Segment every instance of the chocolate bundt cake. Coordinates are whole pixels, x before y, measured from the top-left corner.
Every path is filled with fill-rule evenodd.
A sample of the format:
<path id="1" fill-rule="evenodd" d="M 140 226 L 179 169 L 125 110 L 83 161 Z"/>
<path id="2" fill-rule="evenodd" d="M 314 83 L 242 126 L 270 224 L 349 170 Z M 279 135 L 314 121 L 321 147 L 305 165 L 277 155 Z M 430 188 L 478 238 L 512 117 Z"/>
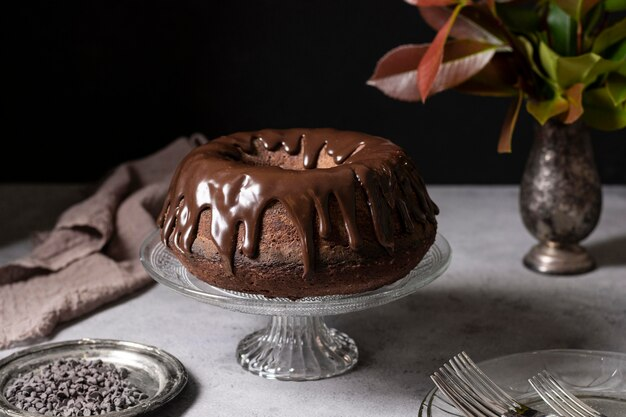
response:
<path id="1" fill-rule="evenodd" d="M 400 147 L 385 139 L 360 133 L 323 129 L 289 129 L 239 133 L 218 138 L 193 150 L 179 165 L 173 177 L 163 209 L 158 221 L 163 241 L 195 276 L 211 284 L 225 289 L 294 299 L 310 296 L 357 293 L 375 289 L 400 279 L 419 263 L 435 239 L 437 207 L 431 200 L 414 165 Z"/>

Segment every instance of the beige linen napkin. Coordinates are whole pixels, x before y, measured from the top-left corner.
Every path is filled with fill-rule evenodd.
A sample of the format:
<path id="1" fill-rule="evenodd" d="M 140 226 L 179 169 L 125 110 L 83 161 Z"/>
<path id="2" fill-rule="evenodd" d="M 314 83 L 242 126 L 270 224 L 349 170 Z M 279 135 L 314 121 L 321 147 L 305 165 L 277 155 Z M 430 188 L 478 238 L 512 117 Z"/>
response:
<path id="1" fill-rule="evenodd" d="M 0 268 L 0 349 L 50 334 L 57 324 L 78 317 L 152 282 L 139 262 L 138 253 L 141 242 L 149 232 L 155 228 L 155 218 L 159 211 L 171 176 L 177 164 L 194 146 L 206 140 L 200 135 L 195 135 L 190 138 L 180 138 L 164 149 L 144 159 L 122 164 L 108 177 L 91 197 L 67 209 L 60 217 L 54 229 L 37 243 L 30 254 Z"/>

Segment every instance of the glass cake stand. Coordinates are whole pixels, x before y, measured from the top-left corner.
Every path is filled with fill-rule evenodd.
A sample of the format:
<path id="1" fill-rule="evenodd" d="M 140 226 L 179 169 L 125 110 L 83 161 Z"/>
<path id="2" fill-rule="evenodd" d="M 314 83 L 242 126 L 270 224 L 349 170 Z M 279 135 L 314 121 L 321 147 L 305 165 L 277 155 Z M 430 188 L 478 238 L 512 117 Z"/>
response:
<path id="1" fill-rule="evenodd" d="M 297 381 L 322 379 L 342 374 L 354 367 L 358 359 L 358 350 L 354 340 L 344 333 L 327 327 L 322 316 L 354 312 L 386 304 L 413 293 L 442 275 L 450 263 L 451 249 L 446 239 L 439 233 L 435 242 L 422 260 L 407 276 L 392 284 L 370 292 L 348 295 L 309 297 L 293 301 L 285 298 L 269 298 L 262 295 L 237 292 L 215 287 L 193 276 L 160 240 L 159 232 L 155 231 L 146 238 L 140 250 L 141 262 L 152 278 L 158 282 L 182 294 L 202 302 L 244 313 L 271 316 L 268 326 L 247 336 L 238 344 L 236 353 L 238 361 L 243 368 L 254 374 L 270 379 Z"/>

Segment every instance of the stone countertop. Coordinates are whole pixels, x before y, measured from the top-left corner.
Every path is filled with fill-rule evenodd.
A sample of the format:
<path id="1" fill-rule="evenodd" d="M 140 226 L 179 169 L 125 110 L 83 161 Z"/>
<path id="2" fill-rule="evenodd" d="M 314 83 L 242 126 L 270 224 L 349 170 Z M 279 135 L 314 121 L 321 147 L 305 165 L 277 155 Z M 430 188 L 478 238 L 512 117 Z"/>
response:
<path id="1" fill-rule="evenodd" d="M 452 263 L 447 273 L 413 295 L 381 307 L 326 319 L 329 324 L 347 333 L 356 340 L 360 350 L 359 365 L 351 372 L 342 376 L 320 381 L 298 383 L 265 380 L 243 371 L 235 361 L 235 348 L 240 338 L 265 325 L 267 318 L 231 312 L 183 297 L 160 285 L 153 285 L 139 293 L 64 325 L 53 334 L 49 341 L 61 341 L 87 337 L 129 340 L 158 346 L 177 356 L 187 368 L 192 379 L 180 397 L 155 414 L 162 417 L 277 416 L 416 416 L 422 398 L 433 387 L 428 375 L 461 349 L 466 351 L 477 361 L 517 352 L 561 348 L 626 351 L 626 186 L 604 187 L 603 213 L 598 227 L 585 243 L 597 260 L 600 268 L 586 275 L 574 277 L 547 277 L 530 272 L 521 265 L 521 258 L 534 242 L 525 230 L 518 211 L 518 187 L 433 186 L 428 189 L 441 209 L 440 231 L 449 241 L 453 249 Z M 1 231 L 0 262 L 5 262 L 26 252 L 29 247 L 27 236 L 30 232 L 50 227 L 63 207 L 86 196 L 87 187 L 72 185 L 1 185 L 0 190 Z M 17 350 L 0 350 L 0 359 Z"/>

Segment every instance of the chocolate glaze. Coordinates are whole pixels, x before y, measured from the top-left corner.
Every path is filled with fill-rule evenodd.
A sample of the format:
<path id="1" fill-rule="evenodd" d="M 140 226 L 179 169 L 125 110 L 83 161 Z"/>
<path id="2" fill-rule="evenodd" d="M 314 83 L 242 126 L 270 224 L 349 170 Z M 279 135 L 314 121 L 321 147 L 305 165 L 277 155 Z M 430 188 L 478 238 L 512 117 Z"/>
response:
<path id="1" fill-rule="evenodd" d="M 301 241 L 305 279 L 311 279 L 314 267 L 315 251 L 313 245 L 316 214 L 319 221 L 318 230 L 321 238 L 327 237 L 331 231 L 328 210 L 329 196 L 334 196 L 339 204 L 351 249 L 358 251 L 362 240 L 356 226 L 356 188 L 359 184 L 366 192 L 377 241 L 391 253 L 394 247 L 391 217 L 393 211 L 398 210 L 407 229 L 412 230 L 416 223 L 436 222 L 437 207 L 429 197 L 422 180 L 413 164 L 402 149 L 388 140 L 360 133 L 327 129 L 289 129 L 239 133 L 221 137 L 195 149 L 180 163 L 173 177 L 159 221 L 163 243 L 184 254 L 190 255 L 197 231 L 201 212 L 211 209 L 211 237 L 221 256 L 224 268 L 231 273 L 236 241 L 240 222 L 244 227 L 242 254 L 251 258 L 255 256 L 258 248 L 260 223 L 265 209 L 271 202 L 278 201 L 285 206 L 298 232 Z M 277 166 L 255 165 L 244 162 L 244 154 L 252 155 L 256 153 L 254 141 L 259 140 L 266 150 L 274 152 L 284 151 L 291 155 L 303 154 L 303 170 L 288 170 Z M 315 167 L 322 150 L 332 157 L 336 166 L 325 169 Z"/>

